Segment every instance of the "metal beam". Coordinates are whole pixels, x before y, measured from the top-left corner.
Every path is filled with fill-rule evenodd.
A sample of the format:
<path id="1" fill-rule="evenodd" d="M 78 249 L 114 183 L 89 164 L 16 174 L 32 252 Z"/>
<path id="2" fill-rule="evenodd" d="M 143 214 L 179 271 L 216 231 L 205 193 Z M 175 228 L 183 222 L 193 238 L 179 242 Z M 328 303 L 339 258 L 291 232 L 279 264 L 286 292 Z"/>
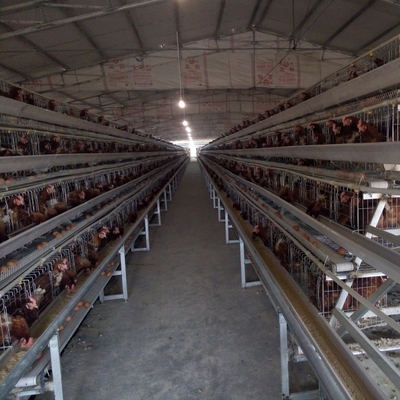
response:
<path id="1" fill-rule="evenodd" d="M 251 30 L 254 24 L 254 21 L 259 10 L 262 0 L 258 0 L 253 10 L 251 17 L 247 26 L 247 30 Z"/>
<path id="2" fill-rule="evenodd" d="M 355 162 L 364 162 L 368 159 L 368 162 L 382 164 L 383 162 L 396 164 L 399 160 L 400 142 L 384 142 L 380 143 L 337 144 L 298 146 L 280 147 L 256 149 L 234 150 L 224 150 L 222 154 L 233 155 L 245 155 L 251 157 L 255 157 L 259 156 L 266 157 L 280 157 L 297 158 L 339 161 L 346 161 L 351 160 Z M 215 153 L 219 153 L 217 150 Z M 383 191 L 383 189 L 378 190 Z"/>
<path id="3" fill-rule="evenodd" d="M 326 47 L 330 42 L 344 30 L 353 22 L 361 16 L 372 4 L 376 2 L 376 0 L 371 0 L 365 5 L 355 14 L 346 22 L 337 29 L 322 45 L 322 47 Z"/>
<path id="4" fill-rule="evenodd" d="M 395 286 L 397 285 L 397 282 L 389 278 L 376 290 L 376 291 L 369 296 L 367 300 L 372 304 L 374 304 L 386 294 Z M 360 304 L 359 308 L 351 315 L 350 319 L 353 323 L 357 323 L 369 310 L 364 304 Z M 336 332 L 339 336 L 343 336 L 347 331 L 346 326 L 342 325 L 342 326 L 338 328 Z"/>
<path id="5" fill-rule="evenodd" d="M 41 54 L 47 58 L 52 62 L 59 66 L 65 70 L 70 70 L 69 66 L 63 63 L 53 56 L 51 55 L 42 48 L 34 43 L 28 39 L 24 37 L 19 37 L 19 39 L 27 45 L 31 47 L 37 52 Z M 2 26 L 10 32 L 8 33 L 13 33 L 12 29 L 7 24 L 3 23 L 1 23 Z"/>
<path id="6" fill-rule="evenodd" d="M 398 370 L 393 362 L 383 354 L 381 352 L 378 347 L 373 344 L 367 337 L 352 321 L 348 319 L 343 311 L 335 308 L 332 312 L 333 314 L 343 326 L 345 326 L 347 330 L 350 334 L 360 345 L 367 353 L 370 357 L 380 369 L 390 380 L 398 388 L 400 388 L 400 375 Z"/>
<path id="7" fill-rule="evenodd" d="M 322 4 L 322 2 L 316 1 L 313 6 L 303 18 L 300 23 L 296 26 L 294 30 L 291 34 L 290 37 L 293 41 L 294 45 L 301 40 L 301 37 L 305 34 L 301 35 L 301 31 L 307 22 L 315 12 Z M 298 37 L 296 40 L 296 32 L 298 32 Z"/>
<path id="8" fill-rule="evenodd" d="M 29 1 L 25 3 L 17 4 L 0 8 L 0 14 L 3 13 L 10 11 L 15 11 L 17 10 L 30 8 L 34 6 L 40 5 L 49 1 L 50 0 L 35 0 L 33 1 Z"/>
<path id="9" fill-rule="evenodd" d="M 218 14 L 217 23 L 215 31 L 214 36 L 217 37 L 219 36 L 219 32 L 221 25 L 223 16 L 226 3 L 226 0 L 221 0 Z"/>
<path id="10" fill-rule="evenodd" d="M 125 14 L 125 15 L 136 37 L 139 43 L 142 52 L 144 52 L 144 45 L 139 33 L 133 21 L 132 17 L 128 11 L 126 9 Z M 121 0 L 121 4 L 126 5 L 126 1 L 125 0 Z"/>
<path id="11" fill-rule="evenodd" d="M 14 37 L 30 34 L 42 31 L 69 24 L 74 22 L 101 17 L 120 12 L 133 8 L 161 2 L 166 0 L 146 0 L 141 2 L 115 7 L 111 7 L 101 11 L 97 11 L 60 20 L 44 23 L 40 25 L 11 32 L 0 34 L 0 41 Z"/>
<path id="12" fill-rule="evenodd" d="M 255 28 L 256 28 L 262 23 L 266 16 L 268 12 L 270 7 L 272 4 L 273 0 L 267 0 L 263 10 L 259 18 L 257 23 L 255 24 Z"/>
<path id="13" fill-rule="evenodd" d="M 24 77 L 28 81 L 33 79 L 33 77 L 27 75 L 10 67 L 3 65 L 5 64 L 0 64 L 0 68 L 7 70 L 17 75 L 20 75 Z"/>
<path id="14" fill-rule="evenodd" d="M 393 25 L 363 45 L 363 46 L 356 50 L 356 54 L 358 54 L 364 50 L 364 49 L 368 49 L 368 48 L 379 40 L 387 35 L 391 32 L 397 30 L 400 26 L 400 22 L 398 22 Z"/>
<path id="15" fill-rule="evenodd" d="M 57 8 L 72 8 L 91 9 L 107 9 L 107 7 L 105 6 L 85 5 L 73 4 L 68 4 L 62 3 L 64 4 L 52 3 L 46 3 L 42 6 Z"/>

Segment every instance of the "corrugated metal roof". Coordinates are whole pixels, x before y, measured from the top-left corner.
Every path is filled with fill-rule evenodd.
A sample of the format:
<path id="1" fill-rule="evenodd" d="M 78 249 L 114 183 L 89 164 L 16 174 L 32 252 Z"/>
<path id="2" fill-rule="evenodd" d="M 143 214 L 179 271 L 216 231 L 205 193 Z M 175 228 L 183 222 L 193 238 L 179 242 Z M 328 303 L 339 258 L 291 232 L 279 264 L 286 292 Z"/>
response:
<path id="1" fill-rule="evenodd" d="M 330 73 L 400 33 L 400 2 L 385 0 L 212 0 L 59 0 L 2 0 L 0 10 L 0 78 L 22 84 L 49 97 L 81 107 L 169 140 L 184 140 L 187 136 L 181 124 L 183 116 L 191 123 L 193 139 L 207 142 L 249 117 L 272 107 L 283 99 L 311 85 Z M 189 106 L 183 111 L 175 106 L 181 95 Z M 179 77 L 178 53 L 182 72 Z"/>

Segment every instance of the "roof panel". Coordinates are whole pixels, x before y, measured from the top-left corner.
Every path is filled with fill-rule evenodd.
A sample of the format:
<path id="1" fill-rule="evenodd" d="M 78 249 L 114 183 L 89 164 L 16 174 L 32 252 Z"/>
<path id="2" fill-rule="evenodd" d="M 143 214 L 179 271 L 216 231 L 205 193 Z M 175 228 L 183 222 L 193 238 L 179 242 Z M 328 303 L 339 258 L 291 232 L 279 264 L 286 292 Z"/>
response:
<path id="1" fill-rule="evenodd" d="M 227 2 L 224 11 L 221 25 L 220 34 L 225 35 L 246 31 L 257 1 L 255 0 L 249 0 L 245 2 L 238 0 L 232 0 Z"/>
<path id="2" fill-rule="evenodd" d="M 173 8 L 170 3 L 165 2 L 155 5 L 151 5 L 147 7 L 140 7 L 128 11 L 138 32 L 140 37 L 144 43 L 144 48 L 148 51 L 154 51 L 159 49 L 159 45 L 176 45 L 176 32 L 177 28 L 175 22 L 175 18 Z"/>
<path id="3" fill-rule="evenodd" d="M 124 12 L 120 12 L 122 13 L 117 13 L 107 16 L 86 20 L 80 23 L 85 32 L 94 38 L 98 36 L 107 35 L 131 29 L 130 25 Z"/>
<path id="4" fill-rule="evenodd" d="M 399 8 L 399 12 L 392 15 L 387 15 L 377 9 L 372 9 L 367 10 L 353 23 L 341 31 L 331 44 L 335 47 L 346 47 L 350 51 L 355 48 L 358 49 L 362 49 L 365 44 L 378 37 L 382 31 L 386 31 L 396 24 L 400 24 L 400 6 Z M 393 37 L 393 33 L 389 33 L 389 34 L 379 39 L 377 43 L 373 44 L 375 48 L 379 43 L 383 43 L 389 38 Z M 379 26 L 370 22 L 374 20 L 380 20 Z M 371 48 L 363 50 L 365 52 Z"/>
<path id="5" fill-rule="evenodd" d="M 244 77 L 254 72 L 250 61 L 254 37 L 258 55 L 264 54 L 256 66 L 261 74 L 266 69 L 271 69 L 280 58 L 275 54 L 278 50 L 287 51 L 292 43 L 287 39 L 293 32 L 298 42 L 296 56 L 304 66 L 304 57 L 309 57 L 307 75 L 304 70 L 298 84 L 312 81 L 318 74 L 322 76 L 348 62 L 360 48 L 359 55 L 400 33 L 399 25 L 390 33 L 383 34 L 400 20 L 400 8 L 394 0 L 317 0 L 273 0 L 262 22 L 258 24 L 269 1 L 254 0 L 195 0 L 167 0 L 149 4 L 144 0 L 64 0 L 43 2 L 23 0 L 1 0 L 0 11 L 3 19 L 8 19 L 8 25 L 0 25 L 0 64 L 6 66 L 0 72 L 5 79 L 16 79 L 16 72 L 36 77 L 44 77 L 38 91 L 47 90 L 53 97 L 81 99 L 84 106 L 91 104 L 93 108 L 122 121 L 125 119 L 141 126 L 149 124 L 172 137 L 180 138 L 179 111 L 174 105 L 179 94 L 176 58 L 176 32 L 179 28 L 183 58 L 196 57 L 198 70 L 185 75 L 185 79 L 199 80 L 203 84 L 195 86 L 197 91 L 184 90 L 189 102 L 187 117 L 193 119 L 193 138 L 196 131 L 205 137 L 212 135 L 206 130 L 228 130 L 229 126 L 240 122 L 252 101 L 240 102 L 246 96 L 238 88 L 246 84 Z M 259 104 L 273 105 L 278 95 L 287 96 L 300 88 L 275 85 L 261 88 L 255 95 Z M 126 72 L 107 75 L 106 69 L 114 59 L 129 60 Z M 227 96 L 233 92 L 237 93 L 225 103 L 231 107 L 227 113 L 215 112 L 221 108 L 220 94 Z M 229 71 L 233 71 L 230 92 L 220 89 L 216 95 Z M 205 92 L 210 94 L 207 98 L 213 113 L 201 108 L 205 100 Z M 144 3 L 125 12 L 117 9 L 123 5 L 134 5 Z M 172 105 L 169 115 L 166 107 L 159 107 L 163 99 Z M 41 27 L 33 21 L 43 21 L 55 23 Z M 257 24 L 256 33 L 248 29 L 251 22 Z M 317 47 L 325 43 L 327 47 L 322 55 Z M 70 71 L 63 72 L 58 63 L 70 67 Z M 17 36 L 6 39 L 5 33 L 11 32 Z M 212 56 L 203 57 L 204 49 L 208 49 Z M 106 8 L 108 13 L 94 18 L 95 13 L 101 14 Z M 350 56 L 329 50 L 346 51 Z M 367 9 L 357 18 L 357 14 L 363 7 Z M 222 10 L 222 20 L 218 30 L 218 20 Z M 165 115 L 159 116 L 157 109 L 164 110 Z M 6 6 L 12 7 L 12 11 L 3 11 Z M 128 106 L 122 112 L 121 103 Z M 319 73 L 310 74 L 311 69 Z M 153 83 L 146 86 L 147 80 Z M 348 23 L 348 27 L 341 30 Z"/>
<path id="6" fill-rule="evenodd" d="M 20 70 L 22 75 L 32 77 L 36 77 L 41 76 L 45 73 L 46 74 L 55 74 L 63 72 L 65 70 L 60 66 L 49 62 L 48 58 L 44 56 L 39 53 L 33 54 L 21 53 L 12 57 L 1 60 L 1 64 L 5 66 L 10 68 L 15 69 L 15 66 L 19 66 L 18 70 Z"/>
<path id="7" fill-rule="evenodd" d="M 26 37 L 38 46 L 44 49 L 57 47 L 59 48 L 63 46 L 63 44 L 67 44 L 71 42 L 76 42 L 86 40 L 85 38 L 76 26 L 69 24 L 70 25 L 56 27 L 50 30 L 45 30 L 27 35 L 23 35 Z"/>

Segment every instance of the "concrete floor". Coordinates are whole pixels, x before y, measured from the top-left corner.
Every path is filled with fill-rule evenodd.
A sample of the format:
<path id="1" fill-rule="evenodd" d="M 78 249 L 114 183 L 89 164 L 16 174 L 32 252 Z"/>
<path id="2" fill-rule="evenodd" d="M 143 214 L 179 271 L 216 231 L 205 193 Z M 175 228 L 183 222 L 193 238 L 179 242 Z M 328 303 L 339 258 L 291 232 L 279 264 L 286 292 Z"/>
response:
<path id="1" fill-rule="evenodd" d="M 197 162 L 191 161 L 167 211 L 162 213 L 162 226 L 150 228 L 151 251 L 131 254 L 127 257 L 129 301 L 109 300 L 103 304 L 97 302 L 63 353 L 62 364 L 64 399 L 69 400 L 174 400 L 205 399 L 209 400 L 282 399 L 281 386 L 278 317 L 261 287 L 241 289 L 240 274 L 239 245 L 225 243 L 224 224 L 217 221 L 217 211 L 213 208 Z M 48 398 L 48 395 L 35 396 L 38 400 Z"/>

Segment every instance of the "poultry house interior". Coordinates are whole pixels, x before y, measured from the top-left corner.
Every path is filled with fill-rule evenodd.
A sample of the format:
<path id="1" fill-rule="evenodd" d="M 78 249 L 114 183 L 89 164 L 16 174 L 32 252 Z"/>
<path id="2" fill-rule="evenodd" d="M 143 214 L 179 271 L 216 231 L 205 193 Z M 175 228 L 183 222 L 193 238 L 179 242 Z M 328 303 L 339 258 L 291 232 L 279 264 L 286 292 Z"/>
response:
<path id="1" fill-rule="evenodd" d="M 396 36 L 332 72 L 313 85 L 280 97 L 267 111 L 254 113 L 224 131 L 216 130 L 195 146 L 192 139 L 184 147 L 164 136 L 150 133 L 120 118 L 113 119 L 35 91 L 35 83 L 24 84 L 9 80 L 0 80 L 0 340 L 0 399 L 29 398 L 49 394 L 58 400 L 64 399 L 60 357 L 97 302 L 128 300 L 127 257 L 134 257 L 136 252 L 150 252 L 150 227 L 161 225 L 161 213 L 166 212 L 191 163 L 197 164 L 211 201 L 225 230 L 225 243 L 239 243 L 241 288 L 261 287 L 272 305 L 279 323 L 281 392 L 283 399 L 400 399 L 400 253 L 400 87 L 400 37 Z M 291 393 L 289 367 L 293 363 L 307 363 L 315 376 L 318 388 L 306 393 Z M 109 293 L 108 288 L 117 282 L 119 293 Z"/>

